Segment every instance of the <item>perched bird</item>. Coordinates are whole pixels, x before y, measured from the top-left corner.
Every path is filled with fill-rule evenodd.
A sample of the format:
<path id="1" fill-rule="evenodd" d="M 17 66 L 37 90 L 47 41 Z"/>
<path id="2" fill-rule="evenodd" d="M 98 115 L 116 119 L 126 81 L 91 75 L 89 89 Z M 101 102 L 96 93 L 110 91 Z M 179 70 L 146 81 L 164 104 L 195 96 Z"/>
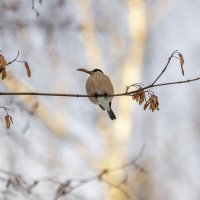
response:
<path id="1" fill-rule="evenodd" d="M 111 102 L 113 97 L 107 95 L 113 95 L 114 93 L 113 85 L 112 84 L 108 76 L 107 76 L 99 69 L 95 69 L 91 71 L 81 68 L 80 68 L 76 70 L 81 71 L 90 74 L 89 78 L 87 80 L 86 85 L 86 89 L 88 96 L 92 96 L 94 95 L 96 97 L 88 97 L 91 102 L 95 104 L 98 104 L 104 111 L 106 110 L 111 120 L 112 120 L 116 119 L 115 115 L 112 110 L 111 107 Z M 98 96 L 98 95 L 102 95 L 103 96 Z"/>

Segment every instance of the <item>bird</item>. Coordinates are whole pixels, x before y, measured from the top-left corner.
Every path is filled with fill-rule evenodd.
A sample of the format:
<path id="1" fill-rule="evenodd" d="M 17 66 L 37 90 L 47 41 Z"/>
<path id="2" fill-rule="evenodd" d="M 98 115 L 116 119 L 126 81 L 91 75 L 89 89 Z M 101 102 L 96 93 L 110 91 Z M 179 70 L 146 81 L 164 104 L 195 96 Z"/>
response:
<path id="1" fill-rule="evenodd" d="M 107 75 L 104 74 L 102 70 L 98 69 L 94 69 L 91 71 L 88 70 L 83 68 L 79 68 L 78 71 L 81 71 L 89 74 L 90 75 L 86 83 L 86 90 L 89 100 L 94 104 L 98 104 L 104 111 L 106 110 L 111 120 L 117 119 L 111 107 L 113 96 L 108 96 L 114 94 L 114 89 L 110 79 Z"/>

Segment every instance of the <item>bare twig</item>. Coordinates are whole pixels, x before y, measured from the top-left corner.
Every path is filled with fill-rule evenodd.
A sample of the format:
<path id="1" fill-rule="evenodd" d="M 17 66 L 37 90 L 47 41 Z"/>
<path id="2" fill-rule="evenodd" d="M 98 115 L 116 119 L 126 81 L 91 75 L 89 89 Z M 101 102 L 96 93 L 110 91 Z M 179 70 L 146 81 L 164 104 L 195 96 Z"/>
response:
<path id="1" fill-rule="evenodd" d="M 5 110 L 8 115 L 8 112 L 9 108 L 2 106 L 0 106 L 0 108 L 4 110 L 4 112 Z"/>
<path id="2" fill-rule="evenodd" d="M 17 61 L 17 59 L 20 53 L 18 49 L 17 55 L 13 60 L 7 63 L 7 65 L 9 65 L 16 61 Z"/>
<path id="3" fill-rule="evenodd" d="M 152 84 L 153 86 L 162 75 L 166 70 L 171 60 L 174 56 L 174 54 L 178 52 L 178 50 L 175 50 L 171 55 L 169 58 L 167 63 L 162 71 L 158 76 L 153 82 Z"/>
<path id="4" fill-rule="evenodd" d="M 142 88 L 142 90 L 145 90 L 151 88 L 170 85 L 180 84 L 192 82 L 199 80 L 200 80 L 200 77 L 198 77 L 197 78 L 181 81 L 177 81 L 165 83 L 155 84 L 153 85 L 151 84 Z M 141 89 L 137 90 L 136 90 L 128 92 L 126 95 L 129 96 L 141 90 Z M 118 96 L 118 94 L 114 95 L 112 96 Z M 122 96 L 124 95 L 119 95 Z"/>
<path id="5" fill-rule="evenodd" d="M 35 0 L 32 0 L 32 10 L 34 10 L 36 14 L 36 17 L 39 17 L 39 13 L 35 7 Z M 41 5 L 42 1 L 40 0 L 39 2 Z"/>

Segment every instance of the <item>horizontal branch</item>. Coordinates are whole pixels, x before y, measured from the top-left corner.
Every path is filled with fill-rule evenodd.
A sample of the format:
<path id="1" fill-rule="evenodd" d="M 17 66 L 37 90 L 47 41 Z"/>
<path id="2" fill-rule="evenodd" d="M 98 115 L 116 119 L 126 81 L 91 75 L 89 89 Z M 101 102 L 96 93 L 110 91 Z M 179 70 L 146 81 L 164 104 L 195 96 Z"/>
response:
<path id="1" fill-rule="evenodd" d="M 157 87 L 161 86 L 172 85 L 186 83 L 193 82 L 199 80 L 200 80 L 200 77 L 198 77 L 193 79 L 182 81 L 178 81 L 165 83 L 157 84 L 156 84 L 151 87 Z M 143 88 L 146 89 L 148 88 Z"/>
<path id="2" fill-rule="evenodd" d="M 34 92 L 0 92 L 0 96 L 53 96 L 70 97 L 96 97 L 95 95 L 77 94 L 59 93 L 52 93 Z M 128 92 L 119 93 L 111 95 L 106 95 L 109 96 L 130 96 L 137 92 L 141 90 L 145 90 L 151 88 L 164 86 L 169 85 L 181 84 L 186 83 L 193 82 L 199 80 L 200 80 L 200 77 L 197 77 L 197 78 L 181 81 L 170 82 L 166 83 L 155 84 L 151 84 L 140 89 L 138 89 Z M 99 96 L 105 96 L 103 95 L 96 95 Z"/>
<path id="3" fill-rule="evenodd" d="M 56 96 L 71 97 L 89 97 L 88 95 L 82 94 L 75 94 L 59 93 L 47 93 L 43 92 L 45 93 L 41 92 L 0 92 L 0 97 L 2 94 L 2 96 L 6 95 L 4 96 Z"/>
<path id="4" fill-rule="evenodd" d="M 144 90 L 155 87 L 159 87 L 163 86 L 172 85 L 181 84 L 193 82 L 199 80 L 200 80 L 200 77 L 197 77 L 197 78 L 181 81 L 167 82 L 168 83 L 153 84 L 149 85 L 142 88 Z M 134 93 L 141 90 L 142 89 L 138 89 L 138 90 L 132 92 Z M 130 95 L 131 92 L 127 93 Z"/>

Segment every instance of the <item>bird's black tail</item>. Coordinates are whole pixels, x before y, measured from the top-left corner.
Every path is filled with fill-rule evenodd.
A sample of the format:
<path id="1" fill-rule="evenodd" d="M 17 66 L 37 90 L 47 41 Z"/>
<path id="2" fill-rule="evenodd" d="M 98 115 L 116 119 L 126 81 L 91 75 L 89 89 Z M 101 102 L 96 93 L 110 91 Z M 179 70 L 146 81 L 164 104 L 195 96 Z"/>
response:
<path id="1" fill-rule="evenodd" d="M 107 111 L 108 114 L 111 120 L 117 119 L 116 118 L 116 117 L 111 108 L 110 107 L 110 111 Z"/>

